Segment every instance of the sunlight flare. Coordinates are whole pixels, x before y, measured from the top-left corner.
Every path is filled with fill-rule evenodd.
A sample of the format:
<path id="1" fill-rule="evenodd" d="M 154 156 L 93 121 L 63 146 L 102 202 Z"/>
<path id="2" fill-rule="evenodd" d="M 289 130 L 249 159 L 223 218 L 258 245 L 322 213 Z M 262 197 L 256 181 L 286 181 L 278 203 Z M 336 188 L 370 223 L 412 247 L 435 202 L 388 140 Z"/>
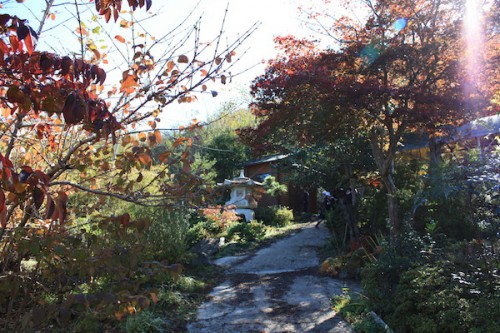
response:
<path id="1" fill-rule="evenodd" d="M 464 65 L 466 69 L 467 75 L 465 79 L 465 84 L 464 93 L 468 96 L 472 97 L 476 94 L 481 83 L 480 75 L 483 67 L 482 60 L 482 52 L 484 44 L 483 38 L 481 2 L 480 0 L 467 0 L 466 2 L 465 13 L 463 23 L 463 32 L 466 45 L 464 60 Z"/>

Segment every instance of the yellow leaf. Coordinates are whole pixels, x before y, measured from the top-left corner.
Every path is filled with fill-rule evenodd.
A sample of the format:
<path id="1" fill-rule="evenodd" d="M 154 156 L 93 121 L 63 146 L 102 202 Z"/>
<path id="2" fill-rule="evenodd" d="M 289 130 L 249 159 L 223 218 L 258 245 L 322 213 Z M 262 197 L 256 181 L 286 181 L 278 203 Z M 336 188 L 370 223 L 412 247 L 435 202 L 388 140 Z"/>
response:
<path id="1" fill-rule="evenodd" d="M 129 22 L 127 20 L 123 19 L 120 22 L 120 27 L 124 28 L 128 28 L 129 26 Z"/>

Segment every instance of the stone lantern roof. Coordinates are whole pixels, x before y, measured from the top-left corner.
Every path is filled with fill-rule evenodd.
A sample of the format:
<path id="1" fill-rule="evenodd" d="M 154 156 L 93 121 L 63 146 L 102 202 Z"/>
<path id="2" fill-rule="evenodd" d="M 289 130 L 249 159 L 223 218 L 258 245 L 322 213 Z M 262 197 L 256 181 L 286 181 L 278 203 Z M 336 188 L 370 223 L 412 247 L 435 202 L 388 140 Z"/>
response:
<path id="1" fill-rule="evenodd" d="M 257 186 L 262 186 L 262 183 L 255 181 L 250 178 L 245 176 L 244 174 L 244 170 L 242 169 L 239 176 L 234 178 L 231 180 L 225 179 L 222 185 L 227 186 L 250 186 L 248 187 Z"/>

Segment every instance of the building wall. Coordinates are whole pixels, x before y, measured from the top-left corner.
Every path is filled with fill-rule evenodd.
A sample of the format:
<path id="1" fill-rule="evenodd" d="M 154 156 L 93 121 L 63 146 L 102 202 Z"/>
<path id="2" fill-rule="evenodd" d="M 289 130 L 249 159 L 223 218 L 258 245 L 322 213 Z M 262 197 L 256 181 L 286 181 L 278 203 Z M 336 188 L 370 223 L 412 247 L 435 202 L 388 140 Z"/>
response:
<path id="1" fill-rule="evenodd" d="M 304 190 L 294 185 L 289 182 L 286 173 L 282 172 L 276 162 L 267 162 L 263 163 L 251 165 L 245 167 L 245 176 L 255 179 L 256 176 L 263 174 L 269 174 L 275 177 L 277 181 L 282 184 L 286 184 L 288 191 L 276 198 L 264 193 L 258 201 L 258 206 L 267 206 L 280 205 L 289 207 L 297 213 L 300 212 L 317 213 L 317 194 L 316 196 L 317 188 L 312 188 L 308 189 L 309 194 L 306 206 L 306 201 L 304 193 Z"/>

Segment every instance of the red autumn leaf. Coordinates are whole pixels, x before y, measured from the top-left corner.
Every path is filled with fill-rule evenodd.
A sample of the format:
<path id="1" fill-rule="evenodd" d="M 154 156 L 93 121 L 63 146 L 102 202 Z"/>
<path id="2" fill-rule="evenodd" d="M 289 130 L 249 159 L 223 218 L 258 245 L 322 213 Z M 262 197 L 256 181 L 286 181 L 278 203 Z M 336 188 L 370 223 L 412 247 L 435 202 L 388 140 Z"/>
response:
<path id="1" fill-rule="evenodd" d="M 46 208 L 45 219 L 54 219 L 54 213 L 56 212 L 55 207 L 56 209 L 55 204 L 51 196 L 49 195 L 47 198 Z"/>
<path id="2" fill-rule="evenodd" d="M 62 191 L 60 191 L 56 200 L 56 209 L 58 213 L 58 216 L 59 222 L 61 226 L 65 224 L 65 220 L 67 215 L 67 209 L 68 197 L 66 193 Z"/>
<path id="3" fill-rule="evenodd" d="M 105 18 L 106 22 L 109 22 L 111 15 L 111 10 L 108 8 L 104 13 Z"/>
<path id="4" fill-rule="evenodd" d="M 70 70 L 72 65 L 73 65 L 73 61 L 67 56 L 66 56 L 62 58 L 61 63 L 61 67 L 60 74 L 64 76 L 64 75 L 68 74 Z"/>
<path id="5" fill-rule="evenodd" d="M 49 182 L 50 180 L 48 175 L 42 171 L 40 170 L 35 170 L 34 172 L 37 177 L 40 183 L 41 182 L 44 186 L 45 188 L 48 187 Z"/>
<path id="6" fill-rule="evenodd" d="M 34 47 L 32 39 L 31 34 L 28 34 L 24 40 L 25 45 L 28 53 L 30 55 L 32 55 L 34 50 Z"/>
<path id="7" fill-rule="evenodd" d="M 18 21 L 18 25 L 16 30 L 17 36 L 19 40 L 24 40 L 29 34 L 29 28 L 22 22 Z"/>
<path id="8" fill-rule="evenodd" d="M 127 227 L 130 223 L 130 215 L 127 213 L 124 214 L 119 217 L 120 223 L 122 226 Z"/>
<path id="9" fill-rule="evenodd" d="M 136 180 L 137 183 L 140 183 L 143 179 L 144 178 L 142 173 L 139 173 L 139 174 Z"/>
<path id="10" fill-rule="evenodd" d="M 17 37 L 12 35 L 8 37 L 10 42 L 12 52 L 17 52 L 19 48 L 19 41 Z"/>
<path id="11" fill-rule="evenodd" d="M 2 228 L 5 228 L 7 224 L 6 217 L 7 209 L 5 203 L 6 199 L 5 194 L 1 188 L 0 190 L 0 226 L 1 224 Z"/>
<path id="12" fill-rule="evenodd" d="M 96 79 L 97 82 L 102 85 L 106 79 L 107 75 L 105 71 L 99 67 Z"/>
<path id="13" fill-rule="evenodd" d="M 45 196 L 45 195 L 44 191 L 37 187 L 36 187 L 33 192 L 33 199 L 36 209 L 39 209 L 43 203 Z"/>
<path id="14" fill-rule="evenodd" d="M 0 14 L 0 26 L 5 26 L 10 19 L 11 19 L 11 16 L 7 14 Z"/>
<path id="15" fill-rule="evenodd" d="M 178 58 L 178 63 L 188 63 L 189 61 L 188 57 L 185 55 L 180 55 Z"/>
<path id="16" fill-rule="evenodd" d="M 81 99 L 73 92 L 69 94 L 65 102 L 62 112 L 66 123 L 69 124 L 77 124 L 84 119 L 85 115 L 85 108 Z"/>

